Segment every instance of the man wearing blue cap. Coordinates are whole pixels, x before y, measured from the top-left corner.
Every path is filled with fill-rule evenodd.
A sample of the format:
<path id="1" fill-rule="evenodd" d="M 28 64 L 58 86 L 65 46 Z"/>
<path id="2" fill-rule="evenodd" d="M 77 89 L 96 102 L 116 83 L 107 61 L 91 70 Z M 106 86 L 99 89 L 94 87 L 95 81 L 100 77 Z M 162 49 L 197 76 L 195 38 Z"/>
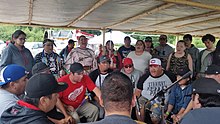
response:
<path id="1" fill-rule="evenodd" d="M 21 66 L 14 64 L 12 64 L 5 67 L 1 70 L 1 74 L 0 91 L 0 101 L 1 99 L 0 106 L 0 116 L 2 115 L 3 111 L 4 111 L 14 105 L 15 105 L 17 100 L 19 100 L 18 96 L 20 96 L 23 92 L 24 94 L 24 90 L 27 80 L 28 80 L 27 77 L 28 72 L 26 72 L 24 68 Z"/>

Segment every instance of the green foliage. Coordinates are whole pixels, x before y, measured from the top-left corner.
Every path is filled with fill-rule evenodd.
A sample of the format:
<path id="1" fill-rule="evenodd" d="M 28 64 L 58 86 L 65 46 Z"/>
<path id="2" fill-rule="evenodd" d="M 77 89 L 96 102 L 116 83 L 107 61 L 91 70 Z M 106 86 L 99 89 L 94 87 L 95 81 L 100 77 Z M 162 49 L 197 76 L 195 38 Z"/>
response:
<path id="1" fill-rule="evenodd" d="M 19 30 L 21 30 L 25 32 L 27 36 L 27 40 L 26 40 L 27 42 L 42 41 L 43 39 L 44 30 L 46 29 L 42 28 L 36 27 L 18 26 L 12 26 L 0 25 L 0 39 L 4 41 L 11 40 L 11 37 L 14 32 L 14 31 Z"/>

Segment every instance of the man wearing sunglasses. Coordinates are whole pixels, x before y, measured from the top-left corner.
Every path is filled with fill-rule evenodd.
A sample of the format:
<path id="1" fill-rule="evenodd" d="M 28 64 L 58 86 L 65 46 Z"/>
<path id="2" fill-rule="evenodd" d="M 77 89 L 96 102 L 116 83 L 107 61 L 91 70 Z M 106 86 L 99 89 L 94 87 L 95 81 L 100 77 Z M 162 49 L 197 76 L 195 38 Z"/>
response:
<path id="1" fill-rule="evenodd" d="M 80 117 L 85 117 L 87 120 L 87 122 L 93 122 L 97 120 L 99 115 L 98 110 L 98 108 L 94 105 L 90 103 L 87 101 L 87 97 L 85 97 L 86 93 L 86 90 L 93 91 L 98 98 L 99 100 L 101 91 L 96 87 L 94 83 L 90 78 L 89 76 L 85 75 L 84 74 L 84 69 L 82 65 L 83 64 L 78 63 L 74 62 L 76 63 L 71 64 L 70 69 L 70 74 L 64 76 L 58 79 L 58 82 L 65 82 L 68 84 L 68 88 L 65 90 L 59 93 L 59 97 L 64 106 L 69 114 L 78 122 L 80 122 Z"/>
<path id="2" fill-rule="evenodd" d="M 134 68 L 132 59 L 130 58 L 124 58 L 123 61 L 123 69 L 122 67 L 121 72 L 128 76 L 131 80 L 132 82 L 133 88 L 137 88 L 137 84 L 139 79 L 143 74 L 142 72 Z"/>
<path id="3" fill-rule="evenodd" d="M 146 104 L 151 99 L 160 91 L 171 85 L 175 80 L 176 82 L 176 77 L 173 73 L 163 70 L 161 62 L 161 60 L 157 58 L 154 58 L 150 60 L 149 69 L 149 71 L 140 78 L 137 85 L 136 93 L 137 97 L 139 97 L 138 101 L 139 101 L 141 109 L 140 114 L 141 112 L 141 115 L 139 119 L 142 121 L 144 121 L 145 113 L 144 114 L 145 108 L 149 108 L 150 110 L 151 104 L 150 106 Z M 161 118 L 161 116 L 159 113 L 156 117 Z M 167 100 L 168 95 L 166 92 L 165 97 Z"/>

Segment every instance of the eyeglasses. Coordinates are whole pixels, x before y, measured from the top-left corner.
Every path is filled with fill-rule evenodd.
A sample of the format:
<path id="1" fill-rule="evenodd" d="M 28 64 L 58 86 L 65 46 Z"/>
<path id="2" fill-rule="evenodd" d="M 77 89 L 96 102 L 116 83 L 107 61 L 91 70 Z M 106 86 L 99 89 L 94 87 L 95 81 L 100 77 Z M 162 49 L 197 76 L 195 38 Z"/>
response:
<path id="1" fill-rule="evenodd" d="M 25 40 L 27 39 L 25 38 L 18 38 L 20 41 Z"/>
<path id="2" fill-rule="evenodd" d="M 133 64 L 129 65 L 126 65 L 123 67 L 128 68 L 132 68 L 133 66 Z"/>

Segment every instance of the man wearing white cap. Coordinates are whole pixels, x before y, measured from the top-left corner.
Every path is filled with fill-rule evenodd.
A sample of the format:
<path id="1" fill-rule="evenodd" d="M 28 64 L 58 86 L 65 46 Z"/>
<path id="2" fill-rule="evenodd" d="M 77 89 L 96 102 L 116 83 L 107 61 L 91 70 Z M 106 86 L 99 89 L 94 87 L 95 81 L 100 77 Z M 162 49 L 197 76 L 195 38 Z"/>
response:
<path id="1" fill-rule="evenodd" d="M 157 58 L 154 58 L 150 60 L 149 69 L 149 71 L 140 78 L 137 85 L 136 93 L 137 97 L 140 97 L 138 101 L 140 102 L 141 110 L 141 118 L 138 118 L 142 121 L 144 121 L 144 112 L 145 104 L 152 98 L 156 95 L 156 93 L 172 84 L 176 79 L 176 76 L 170 72 L 163 70 L 161 63 L 161 60 Z M 165 98 L 167 95 L 168 94 L 165 94 Z"/>
<path id="2" fill-rule="evenodd" d="M 23 67 L 15 64 L 11 64 L 3 68 L 1 71 L 0 94 L 0 101 L 1 99 L 0 106 L 0 117 L 4 111 L 12 106 L 16 104 L 17 100 L 19 100 L 18 96 L 19 96 L 23 93 L 24 93 L 25 86 L 28 79 L 27 78 L 27 74 L 28 74 Z"/>

